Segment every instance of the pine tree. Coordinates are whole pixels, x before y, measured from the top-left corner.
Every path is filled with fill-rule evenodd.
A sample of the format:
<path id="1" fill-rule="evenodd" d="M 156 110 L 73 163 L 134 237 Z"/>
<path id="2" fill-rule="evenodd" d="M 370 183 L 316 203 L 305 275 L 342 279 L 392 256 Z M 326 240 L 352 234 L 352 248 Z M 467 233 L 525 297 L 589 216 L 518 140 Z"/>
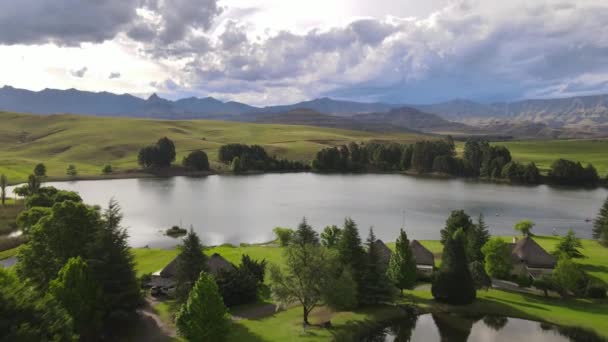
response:
<path id="1" fill-rule="evenodd" d="M 362 288 L 359 293 L 360 297 L 360 303 L 365 304 L 377 304 L 382 302 L 391 300 L 394 294 L 391 284 L 386 275 L 386 267 L 382 262 L 380 252 L 376 243 L 377 241 L 372 228 L 370 228 L 369 235 L 366 241 L 367 250 L 366 259 L 366 265 L 365 272 L 362 278 Z"/>
<path id="2" fill-rule="evenodd" d="M 184 239 L 182 245 L 180 248 L 181 251 L 177 258 L 176 281 L 176 293 L 178 300 L 185 301 L 188 297 L 190 290 L 200 275 L 201 271 L 207 271 L 207 257 L 203 252 L 203 246 L 197 234 L 191 229 L 188 234 Z"/>
<path id="3" fill-rule="evenodd" d="M 101 289 L 103 296 L 102 302 L 106 327 L 114 327 L 126 324 L 128 319 L 134 317 L 136 308 L 141 304 L 140 286 L 136 276 L 134 258 L 128 243 L 128 235 L 126 231 L 120 224 L 122 217 L 120 206 L 115 200 L 111 200 L 108 207 L 103 215 L 102 225 L 98 232 L 91 249 L 91 259 L 87 260 L 93 277 Z"/>
<path id="4" fill-rule="evenodd" d="M 476 297 L 476 292 L 475 285 L 469 270 L 466 259 L 466 255 L 464 245 L 464 230 L 458 229 L 452 238 L 448 236 L 445 242 L 443 253 L 442 267 L 436 275 L 432 285 L 431 291 L 433 296 L 437 301 L 455 305 L 464 305 L 472 303 Z"/>
<path id="5" fill-rule="evenodd" d="M 365 267 L 366 263 L 365 258 L 365 250 L 363 249 L 361 240 L 356 223 L 351 218 L 346 218 L 344 224 L 341 235 L 337 245 L 338 257 L 339 263 L 345 267 L 350 267 L 353 273 L 353 277 L 357 285 L 357 291 L 360 300 L 362 295 L 361 291 L 363 287 L 362 286 L 363 276 L 365 272 Z"/>
<path id="6" fill-rule="evenodd" d="M 301 245 L 308 244 L 318 246 L 319 244 L 319 236 L 317 232 L 307 223 L 306 218 L 303 218 L 301 223 L 298 226 L 298 227 L 294 233 L 291 242 L 295 244 Z"/>
<path id="7" fill-rule="evenodd" d="M 604 203 L 598 214 L 598 215 L 594 221 L 593 228 L 593 238 L 599 241 L 604 246 L 608 247 L 608 197 Z"/>
<path id="8" fill-rule="evenodd" d="M 466 250 L 468 262 L 471 263 L 476 261 L 483 262 L 484 256 L 480 249 L 490 240 L 490 235 L 487 224 L 485 222 L 483 214 L 480 214 L 477 223 L 473 225 L 467 236 Z"/>
<path id="9" fill-rule="evenodd" d="M 60 271 L 57 278 L 50 282 L 49 291 L 67 311 L 73 319 L 75 330 L 79 333 L 81 340 L 91 340 L 97 337 L 101 327 L 102 312 L 100 307 L 103 303 L 101 290 L 90 274 L 87 263 L 80 257 L 68 259 L 68 261 Z"/>
<path id="10" fill-rule="evenodd" d="M 395 251 L 391 256 L 388 267 L 387 274 L 392 283 L 403 292 L 403 289 L 408 289 L 412 288 L 416 280 L 416 264 L 406 232 L 401 228 L 400 234 L 396 241 Z"/>
<path id="11" fill-rule="evenodd" d="M 188 341 L 222 341 L 226 340 L 230 327 L 227 309 L 224 304 L 217 285 L 211 276 L 203 272 L 201 272 L 190 293 L 187 300 L 181 307 L 176 318 L 176 324 L 180 335 Z"/>
<path id="12" fill-rule="evenodd" d="M 556 247 L 556 249 L 553 254 L 559 259 L 560 257 L 573 258 L 582 258 L 586 257 L 579 251 L 579 248 L 583 248 L 582 244 L 580 240 L 571 228 L 566 235 L 562 238 Z"/>

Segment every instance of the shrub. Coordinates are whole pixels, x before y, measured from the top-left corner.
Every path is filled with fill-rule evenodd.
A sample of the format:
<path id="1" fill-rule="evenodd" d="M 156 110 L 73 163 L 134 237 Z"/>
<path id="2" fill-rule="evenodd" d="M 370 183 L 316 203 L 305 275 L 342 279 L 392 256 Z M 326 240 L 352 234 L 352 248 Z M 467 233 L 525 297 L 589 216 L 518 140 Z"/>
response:
<path id="1" fill-rule="evenodd" d="M 519 287 L 526 288 L 532 285 L 533 284 L 533 280 L 525 269 L 522 269 L 520 273 L 517 275 L 516 279 L 516 283 L 517 283 Z"/>
<path id="2" fill-rule="evenodd" d="M 108 175 L 106 174 L 111 174 L 113 172 L 113 168 L 112 165 L 108 164 L 106 164 L 102 169 L 102 173 Z"/>
<path id="3" fill-rule="evenodd" d="M 255 276 L 249 272 L 246 268 L 239 267 L 229 270 L 223 269 L 218 272 L 215 277 L 216 282 L 225 305 L 229 307 L 255 302 L 257 298 L 257 280 Z"/>
<path id="4" fill-rule="evenodd" d="M 183 160 L 183 166 L 189 169 L 198 171 L 209 170 L 209 163 L 207 154 L 203 151 L 200 150 L 196 150 L 189 153 Z"/>
<path id="5" fill-rule="evenodd" d="M 243 254 L 241 261 L 241 267 L 246 270 L 255 277 L 258 282 L 262 283 L 264 282 L 265 274 L 267 263 L 266 258 L 260 261 L 250 258 L 247 254 Z"/>
<path id="6" fill-rule="evenodd" d="M 284 247 L 288 245 L 292 238 L 294 233 L 294 231 L 289 228 L 277 227 L 273 229 L 273 233 L 275 234 L 277 242 L 278 241 L 280 245 L 280 246 Z"/>
<path id="7" fill-rule="evenodd" d="M 66 172 L 66 174 L 69 176 L 73 177 L 77 175 L 78 173 L 75 165 L 71 164 L 67 167 Z"/>
<path id="8" fill-rule="evenodd" d="M 607 291 L 605 286 L 601 284 L 597 283 L 592 283 L 587 287 L 586 292 L 586 297 L 596 299 L 603 299 L 607 297 Z"/>

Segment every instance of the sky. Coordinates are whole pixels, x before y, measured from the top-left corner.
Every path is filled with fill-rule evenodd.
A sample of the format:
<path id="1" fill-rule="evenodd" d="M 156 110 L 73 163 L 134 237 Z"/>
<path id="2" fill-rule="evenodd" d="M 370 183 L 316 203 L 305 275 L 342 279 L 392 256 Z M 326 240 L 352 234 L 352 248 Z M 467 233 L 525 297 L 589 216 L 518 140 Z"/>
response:
<path id="1" fill-rule="evenodd" d="M 306 0 L 0 0 L 0 84 L 34 90 L 49 88 L 128 93 L 144 97 L 154 93 L 173 99 L 193 96 L 238 101 L 254 105 L 286 104 L 321 97 L 359 101 L 422 104 L 458 99 L 469 99 L 484 102 L 507 101 L 528 98 L 549 98 L 608 93 L 608 0 Z"/>

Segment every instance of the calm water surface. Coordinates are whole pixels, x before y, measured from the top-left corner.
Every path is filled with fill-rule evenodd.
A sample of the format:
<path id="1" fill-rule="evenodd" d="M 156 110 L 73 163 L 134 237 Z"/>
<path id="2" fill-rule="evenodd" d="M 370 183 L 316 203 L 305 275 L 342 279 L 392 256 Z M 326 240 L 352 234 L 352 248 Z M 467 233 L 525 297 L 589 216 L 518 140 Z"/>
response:
<path id="1" fill-rule="evenodd" d="M 124 215 L 124 225 L 129 227 L 131 246 L 171 247 L 179 241 L 162 235 L 160 231 L 178 223 L 188 228 L 191 224 L 208 245 L 225 243 L 262 242 L 272 239 L 272 228 L 278 226 L 295 227 L 304 215 L 317 230 L 331 224 L 341 225 L 346 216 L 353 217 L 364 236 L 372 225 L 377 237 L 392 242 L 396 237 L 405 213 L 405 226 L 411 239 L 437 239 L 450 210 L 465 209 L 472 217 L 484 213 L 493 235 L 508 235 L 513 233 L 513 224 L 522 219 L 530 219 L 536 222 L 535 232 L 543 234 L 562 233 L 572 227 L 580 237 L 591 237 L 592 223 L 585 221 L 594 217 L 608 194 L 606 189 L 583 190 L 553 188 L 545 185 L 532 187 L 480 183 L 458 179 L 435 179 L 396 175 L 324 175 L 309 173 L 287 174 L 268 174 L 244 176 L 218 175 L 201 178 L 180 177 L 157 179 L 130 179 L 49 183 L 56 187 L 79 192 L 87 203 L 105 206 L 112 197 L 120 202 Z"/>
<path id="2" fill-rule="evenodd" d="M 453 314 L 424 314 L 426 315 L 407 317 L 391 323 L 382 329 L 373 332 L 363 337 L 361 341 L 372 342 L 391 342 L 395 341 L 424 342 L 437 342 L 441 341 L 460 342 L 502 342 L 523 341 L 546 342 L 579 342 L 603 341 L 599 337 L 593 334 L 537 322 L 513 318 L 490 316 L 470 317 Z"/>

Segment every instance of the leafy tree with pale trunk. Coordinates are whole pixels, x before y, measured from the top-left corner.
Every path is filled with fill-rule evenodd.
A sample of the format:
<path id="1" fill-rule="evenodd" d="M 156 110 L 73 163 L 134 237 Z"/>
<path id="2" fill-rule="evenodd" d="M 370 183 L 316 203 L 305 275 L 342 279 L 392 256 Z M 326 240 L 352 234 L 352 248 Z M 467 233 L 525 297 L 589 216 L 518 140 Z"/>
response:
<path id="1" fill-rule="evenodd" d="M 533 227 L 536 226 L 534 222 L 530 220 L 522 220 L 515 224 L 514 227 L 515 230 L 518 231 L 524 236 L 528 237 L 533 236 L 532 232 L 531 232 Z"/>
<path id="2" fill-rule="evenodd" d="M 388 265 L 387 274 L 392 283 L 403 293 L 403 289 L 410 289 L 414 286 L 416 279 L 416 264 L 406 232 L 401 228 L 400 234 L 396 241 L 395 250 L 392 254 Z"/>

